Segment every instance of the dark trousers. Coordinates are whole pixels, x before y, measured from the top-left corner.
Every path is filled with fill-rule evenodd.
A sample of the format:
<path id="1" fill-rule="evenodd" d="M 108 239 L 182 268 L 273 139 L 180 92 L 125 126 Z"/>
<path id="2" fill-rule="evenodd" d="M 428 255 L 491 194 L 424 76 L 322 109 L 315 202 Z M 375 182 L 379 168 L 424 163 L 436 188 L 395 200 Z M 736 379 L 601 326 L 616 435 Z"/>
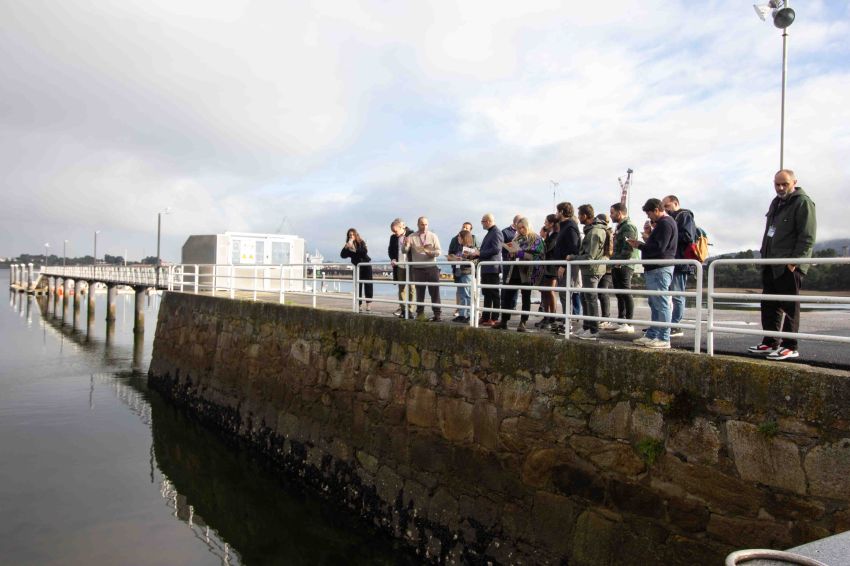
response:
<path id="1" fill-rule="evenodd" d="M 598 294 L 598 299 L 600 307 L 600 316 L 605 317 L 609 317 L 610 311 L 609 299 L 610 295 L 602 293 Z M 600 279 L 597 288 L 604 289 L 609 289 L 613 286 L 612 273 L 605 273 Z"/>
<path id="2" fill-rule="evenodd" d="M 441 311 L 440 305 L 441 301 L 438 285 L 427 285 L 415 284 L 416 296 L 416 301 L 420 303 L 424 302 L 426 287 L 430 297 L 434 316 L 440 317 Z M 439 268 L 435 266 L 433 267 L 415 267 L 411 268 L 411 280 L 417 283 L 439 283 Z M 424 313 L 425 305 L 417 305 L 416 309 L 418 314 Z"/>
<path id="3" fill-rule="evenodd" d="M 368 301 L 373 298 L 373 284 L 363 282 L 365 281 L 373 281 L 373 273 L 371 265 L 361 263 L 355 267 L 358 271 L 358 276 L 360 281 L 359 288 L 359 298 L 361 303 L 364 298 Z"/>
<path id="4" fill-rule="evenodd" d="M 761 301 L 761 320 L 763 329 L 771 331 L 799 332 L 800 303 L 795 301 Z M 803 276 L 799 269 L 792 272 L 785 268 L 782 274 L 776 279 L 773 275 L 772 266 L 765 266 L 762 273 L 763 285 L 763 294 L 798 295 L 801 289 Z M 779 339 L 772 337 L 764 337 L 762 343 L 769 346 L 774 347 L 778 344 L 782 347 L 797 350 L 798 344 L 797 340 L 793 338 L 785 338 Z M 780 323 L 784 312 L 785 319 L 780 330 Z"/>
<path id="5" fill-rule="evenodd" d="M 500 308 L 500 299 L 499 290 L 494 288 L 484 288 L 482 291 L 484 308 L 492 308 L 496 309 Z M 500 273 L 481 273 L 481 284 L 488 285 L 498 285 L 500 281 Z M 481 321 L 496 320 L 498 317 L 497 313 L 483 311 L 481 317 Z"/>
<path id="6" fill-rule="evenodd" d="M 531 290 L 502 289 L 500 299 L 502 308 L 507 308 L 514 309 L 517 301 L 517 297 L 518 291 L 521 296 L 522 311 L 530 311 L 531 305 Z M 509 280 L 507 284 L 512 285 L 524 285 L 518 275 Z M 506 323 L 511 319 L 511 314 L 505 313 L 501 313 L 501 321 Z M 520 321 L 524 323 L 529 320 L 529 315 L 523 314 Z M 518 274 L 519 269 L 515 269 L 513 273 Z"/>
<path id="7" fill-rule="evenodd" d="M 630 290 L 633 271 L 632 267 L 624 266 L 612 268 L 612 281 L 614 289 L 621 289 Z M 631 293 L 619 293 L 616 295 L 618 308 L 618 318 L 627 319 L 632 319 L 634 312 L 634 302 Z"/>

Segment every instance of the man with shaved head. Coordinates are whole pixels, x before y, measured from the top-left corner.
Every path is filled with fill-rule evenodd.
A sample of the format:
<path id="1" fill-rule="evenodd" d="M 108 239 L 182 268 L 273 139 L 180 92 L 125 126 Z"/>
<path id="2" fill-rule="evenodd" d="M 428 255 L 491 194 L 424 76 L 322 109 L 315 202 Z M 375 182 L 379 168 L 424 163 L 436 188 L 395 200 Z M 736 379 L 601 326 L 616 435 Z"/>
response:
<path id="1" fill-rule="evenodd" d="M 772 201 L 767 212 L 765 230 L 760 251 L 761 258 L 806 258 L 811 257 L 816 237 L 816 217 L 815 204 L 802 188 L 798 187 L 795 173 L 789 169 L 782 169 L 775 174 L 774 185 L 776 196 Z M 789 263 L 777 265 L 764 265 L 762 272 L 763 294 L 790 295 L 799 295 L 803 278 L 810 265 Z M 798 301 L 776 301 L 761 302 L 761 318 L 763 330 L 771 331 L 798 332 L 799 327 L 800 305 Z M 748 348 L 751 354 L 766 355 L 768 360 L 782 360 L 799 357 L 797 339 L 764 336 L 761 344 Z"/>

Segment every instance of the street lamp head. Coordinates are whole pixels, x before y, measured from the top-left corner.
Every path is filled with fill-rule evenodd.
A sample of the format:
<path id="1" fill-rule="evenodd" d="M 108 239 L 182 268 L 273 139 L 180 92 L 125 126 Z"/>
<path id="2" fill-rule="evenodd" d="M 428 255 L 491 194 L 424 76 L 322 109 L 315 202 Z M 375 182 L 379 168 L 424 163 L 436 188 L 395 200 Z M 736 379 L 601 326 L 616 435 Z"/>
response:
<path id="1" fill-rule="evenodd" d="M 160 214 L 170 214 L 171 210 L 171 208 L 170 207 L 166 207 L 164 210 L 159 213 Z"/>
<path id="2" fill-rule="evenodd" d="M 773 17 L 774 25 L 780 29 L 786 29 L 795 21 L 795 13 L 793 9 L 789 7 L 786 7 L 774 12 Z"/>

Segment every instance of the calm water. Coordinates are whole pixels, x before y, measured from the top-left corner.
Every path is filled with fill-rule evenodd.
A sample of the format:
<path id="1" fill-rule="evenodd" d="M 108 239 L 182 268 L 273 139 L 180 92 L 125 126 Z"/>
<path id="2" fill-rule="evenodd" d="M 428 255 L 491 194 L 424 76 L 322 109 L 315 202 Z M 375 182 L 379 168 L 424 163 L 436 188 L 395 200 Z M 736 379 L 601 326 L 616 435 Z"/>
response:
<path id="1" fill-rule="evenodd" d="M 98 295 L 94 327 L 87 328 L 84 308 L 75 327 L 72 308 L 62 320 L 60 308 L 23 294 L 9 293 L 9 304 L 0 310 L 0 564 L 391 564 L 412 561 L 388 540 L 348 514 L 290 485 L 247 453 L 221 443 L 218 437 L 191 421 L 145 386 L 159 297 L 151 297 L 147 307 L 145 339 L 134 342 L 132 328 L 133 295 L 118 297 L 117 321 L 108 335 L 104 319 L 106 295 Z"/>

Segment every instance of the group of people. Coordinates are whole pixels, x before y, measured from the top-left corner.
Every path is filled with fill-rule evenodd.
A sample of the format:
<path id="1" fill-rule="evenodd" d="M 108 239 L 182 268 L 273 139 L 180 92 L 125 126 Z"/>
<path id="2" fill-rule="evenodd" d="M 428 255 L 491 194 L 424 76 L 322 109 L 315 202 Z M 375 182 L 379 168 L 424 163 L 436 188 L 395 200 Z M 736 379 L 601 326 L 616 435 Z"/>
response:
<path id="1" fill-rule="evenodd" d="M 559 301 L 562 311 L 593 317 L 620 319 L 622 323 L 584 320 L 572 331 L 578 339 L 597 341 L 600 331 L 633 334 L 634 302 L 630 289 L 635 266 L 629 260 L 643 260 L 645 290 L 673 292 L 648 296 L 652 322 L 646 332 L 633 342 L 651 349 L 670 349 L 670 338 L 684 335 L 679 325 L 685 312 L 686 297 L 674 293 L 684 292 L 694 271 L 693 264 L 664 262 L 690 258 L 688 251 L 698 237 L 693 212 L 682 207 L 675 194 L 659 198 L 649 198 L 641 208 L 648 218 L 640 232 L 622 201 L 611 205 L 607 213 L 597 214 L 591 204 L 583 204 L 576 209 L 570 202 L 562 202 L 545 219 L 537 232 L 527 217 L 517 213 L 509 226 L 501 230 L 490 212 L 480 218 L 485 234 L 479 244 L 470 222 L 464 222 L 458 234 L 452 238 L 445 256 L 453 264 L 457 309 L 453 322 L 470 323 L 472 263 L 485 262 L 481 267 L 482 308 L 478 326 L 506 330 L 519 296 L 522 305 L 518 332 L 527 332 L 532 287 L 553 288 L 541 291 L 541 320 L 534 326 L 560 333 L 567 331 L 555 315 Z M 401 305 L 395 314 L 433 321 L 443 320 L 439 288 L 440 270 L 436 263 L 443 252 L 438 236 L 430 231 L 427 217 L 419 217 L 415 232 L 399 218 L 392 221 L 388 252 Z M 762 257 L 810 257 L 815 240 L 815 217 L 813 201 L 799 188 L 793 171 L 781 170 L 773 179 L 777 196 L 771 204 L 761 250 Z M 807 264 L 782 266 L 764 266 L 764 294 L 798 294 Z M 360 297 L 366 301 L 366 311 L 373 296 L 367 245 L 353 227 L 340 254 L 358 267 L 361 286 Z M 765 330 L 797 332 L 799 321 L 799 302 L 766 301 L 762 302 L 762 323 Z M 770 360 L 797 357 L 797 340 L 765 337 L 762 343 L 749 349 L 752 354 L 766 355 Z M 566 285 L 567 271 L 563 264 L 539 264 L 540 260 L 560 261 L 612 260 L 606 264 L 580 264 L 571 271 L 570 285 L 581 288 L 568 304 L 567 293 L 554 290 Z M 413 283 L 417 305 L 405 314 L 406 281 Z M 609 293 L 597 293 L 597 289 L 615 289 L 617 317 L 610 316 Z M 430 295 L 432 318 L 425 317 L 425 291 Z"/>

